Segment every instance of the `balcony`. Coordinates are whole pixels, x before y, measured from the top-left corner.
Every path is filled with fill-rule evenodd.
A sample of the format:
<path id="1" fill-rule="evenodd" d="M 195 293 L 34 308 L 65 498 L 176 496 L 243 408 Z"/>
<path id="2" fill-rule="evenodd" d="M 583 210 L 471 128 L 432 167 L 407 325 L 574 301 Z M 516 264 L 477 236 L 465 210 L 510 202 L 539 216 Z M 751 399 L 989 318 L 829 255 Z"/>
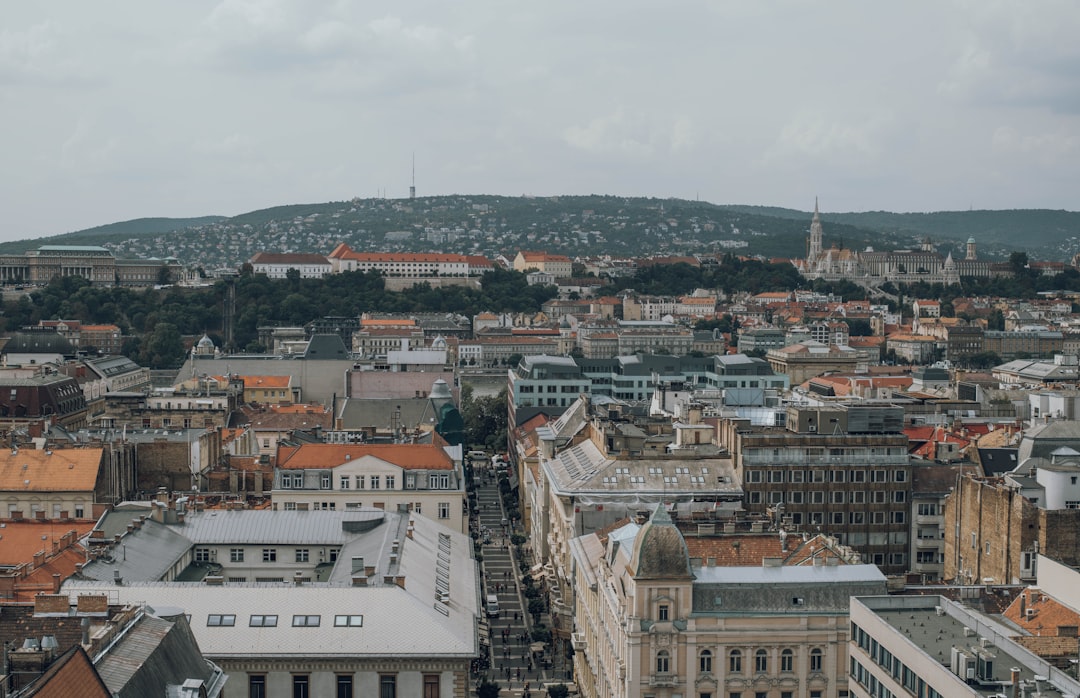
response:
<path id="1" fill-rule="evenodd" d="M 937 538 L 915 538 L 915 544 L 916 548 L 926 550 L 944 550 L 944 543 L 943 539 Z"/>
<path id="2" fill-rule="evenodd" d="M 577 632 L 571 633 L 571 640 L 573 649 L 577 652 L 583 652 L 587 647 L 587 642 L 583 633 Z"/>
<path id="3" fill-rule="evenodd" d="M 680 684 L 679 676 L 675 674 L 652 674 L 649 678 L 649 687 L 674 687 Z"/>
<path id="4" fill-rule="evenodd" d="M 933 525 L 942 526 L 944 523 L 944 516 L 940 514 L 938 515 L 921 515 L 917 514 L 915 517 L 915 523 L 918 525 Z"/>

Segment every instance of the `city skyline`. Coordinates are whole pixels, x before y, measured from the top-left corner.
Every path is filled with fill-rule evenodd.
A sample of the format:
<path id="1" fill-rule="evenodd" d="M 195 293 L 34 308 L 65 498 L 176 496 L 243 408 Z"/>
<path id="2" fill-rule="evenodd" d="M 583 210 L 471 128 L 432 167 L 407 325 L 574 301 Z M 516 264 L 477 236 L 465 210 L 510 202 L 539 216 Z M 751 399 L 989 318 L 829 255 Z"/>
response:
<path id="1" fill-rule="evenodd" d="M 223 0 L 156 6 L 117 2 L 91 7 L 72 2 L 7 7 L 0 37 L 0 121 L 6 133 L 0 240 L 41 237 L 139 217 L 233 215 L 270 206 L 377 196 L 408 198 L 415 152 L 416 194 L 603 194 L 668 197 L 806 209 L 817 194 L 825 211 L 877 210 L 908 211 L 1026 208 L 1080 209 L 1075 183 L 1080 172 L 1080 53 L 1071 37 L 1080 29 L 1080 8 L 1069 3 L 965 2 L 880 7 L 849 1 L 831 4 L 691 2 L 660 18 L 654 6 L 637 3 L 556 3 L 510 8 L 485 1 L 451 6 L 426 1 L 388 9 L 348 1 L 315 7 L 288 0 Z"/>

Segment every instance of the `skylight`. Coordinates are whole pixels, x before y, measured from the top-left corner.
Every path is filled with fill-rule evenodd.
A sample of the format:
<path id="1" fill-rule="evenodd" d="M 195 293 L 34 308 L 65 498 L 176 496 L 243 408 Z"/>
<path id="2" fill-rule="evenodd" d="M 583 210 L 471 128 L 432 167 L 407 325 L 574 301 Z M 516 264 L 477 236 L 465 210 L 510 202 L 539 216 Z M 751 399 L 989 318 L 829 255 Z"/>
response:
<path id="1" fill-rule="evenodd" d="M 362 627 L 363 621 L 363 615 L 335 615 L 334 623 L 335 627 Z"/>

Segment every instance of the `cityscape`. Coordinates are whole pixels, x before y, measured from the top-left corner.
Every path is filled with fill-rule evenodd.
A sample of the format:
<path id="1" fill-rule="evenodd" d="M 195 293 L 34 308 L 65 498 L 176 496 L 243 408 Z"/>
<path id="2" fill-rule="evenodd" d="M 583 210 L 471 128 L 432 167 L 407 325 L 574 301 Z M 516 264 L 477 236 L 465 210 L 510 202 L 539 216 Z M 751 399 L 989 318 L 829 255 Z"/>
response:
<path id="1" fill-rule="evenodd" d="M 745 250 L 674 256 L 570 256 L 531 248 L 496 256 L 425 252 L 361 252 L 341 242 L 326 253 L 257 251 L 237 269 L 198 273 L 174 259 L 122 259 L 100 246 L 48 245 L 0 260 L 7 307 L 0 392 L 5 449 L 0 457 L 0 634 L 5 640 L 4 696 L 25 696 L 92 675 L 101 695 L 147 695 L 173 686 L 179 695 L 318 696 L 528 696 L 778 698 L 841 696 L 1076 695 L 1080 508 L 1079 274 L 1064 262 L 982 260 L 973 236 L 960 260 L 928 241 L 914 249 L 856 253 L 832 245 L 817 208 L 806 220 L 805 258 L 759 260 Z M 211 299 L 204 333 L 139 337 L 123 311 L 116 325 L 68 315 L 12 327 L 21 303 L 40 308 L 60 289 L 82 293 L 169 294 Z M 239 349 L 237 322 L 245 283 L 312 294 L 301 323 L 258 326 L 256 341 Z M 422 298 L 477 292 L 491 307 L 475 313 L 393 312 L 387 298 Z M 369 310 L 355 315 L 320 314 L 321 284 L 381 286 Z M 763 291 L 730 287 L 743 266 L 771 271 Z M 177 351 L 135 352 L 132 347 L 169 341 Z M 662 281 L 680 290 L 672 295 L 635 290 Z M 997 287 L 1008 296 L 966 294 Z"/>
<path id="2" fill-rule="evenodd" d="M 0 477 L 0 698 L 1080 698 L 1080 10 L 1078 3 L 946 0 L 930 3 L 685 2 L 397 3 L 204 0 L 180 3 L 54 1 L 5 5 L 0 36 Z"/>

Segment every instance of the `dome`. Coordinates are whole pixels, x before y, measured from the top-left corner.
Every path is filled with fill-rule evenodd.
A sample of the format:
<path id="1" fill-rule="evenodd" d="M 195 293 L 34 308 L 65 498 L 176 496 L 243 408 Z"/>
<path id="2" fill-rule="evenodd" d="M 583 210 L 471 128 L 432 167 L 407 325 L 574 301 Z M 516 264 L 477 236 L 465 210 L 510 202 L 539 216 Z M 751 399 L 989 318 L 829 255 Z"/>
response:
<path id="1" fill-rule="evenodd" d="M 438 379 L 433 384 L 429 397 L 431 399 L 452 399 L 452 394 L 448 384 L 442 379 Z"/>
<path id="2" fill-rule="evenodd" d="M 630 566 L 631 575 L 636 579 L 647 578 L 672 578 L 685 579 L 693 577 L 690 567 L 689 553 L 684 538 L 669 516 L 665 506 L 661 503 L 657 507 L 649 521 L 641 528 L 635 541 Z"/>
<path id="3" fill-rule="evenodd" d="M 976 241 L 975 240 L 973 236 L 969 236 L 968 241 L 967 239 L 967 244 L 975 244 Z"/>
<path id="4" fill-rule="evenodd" d="M 196 345 L 200 348 L 207 348 L 214 349 L 214 343 L 205 333 Z"/>
<path id="5" fill-rule="evenodd" d="M 432 342 L 431 347 L 432 350 L 447 350 L 447 344 L 445 338 L 440 336 L 435 338 Z"/>

